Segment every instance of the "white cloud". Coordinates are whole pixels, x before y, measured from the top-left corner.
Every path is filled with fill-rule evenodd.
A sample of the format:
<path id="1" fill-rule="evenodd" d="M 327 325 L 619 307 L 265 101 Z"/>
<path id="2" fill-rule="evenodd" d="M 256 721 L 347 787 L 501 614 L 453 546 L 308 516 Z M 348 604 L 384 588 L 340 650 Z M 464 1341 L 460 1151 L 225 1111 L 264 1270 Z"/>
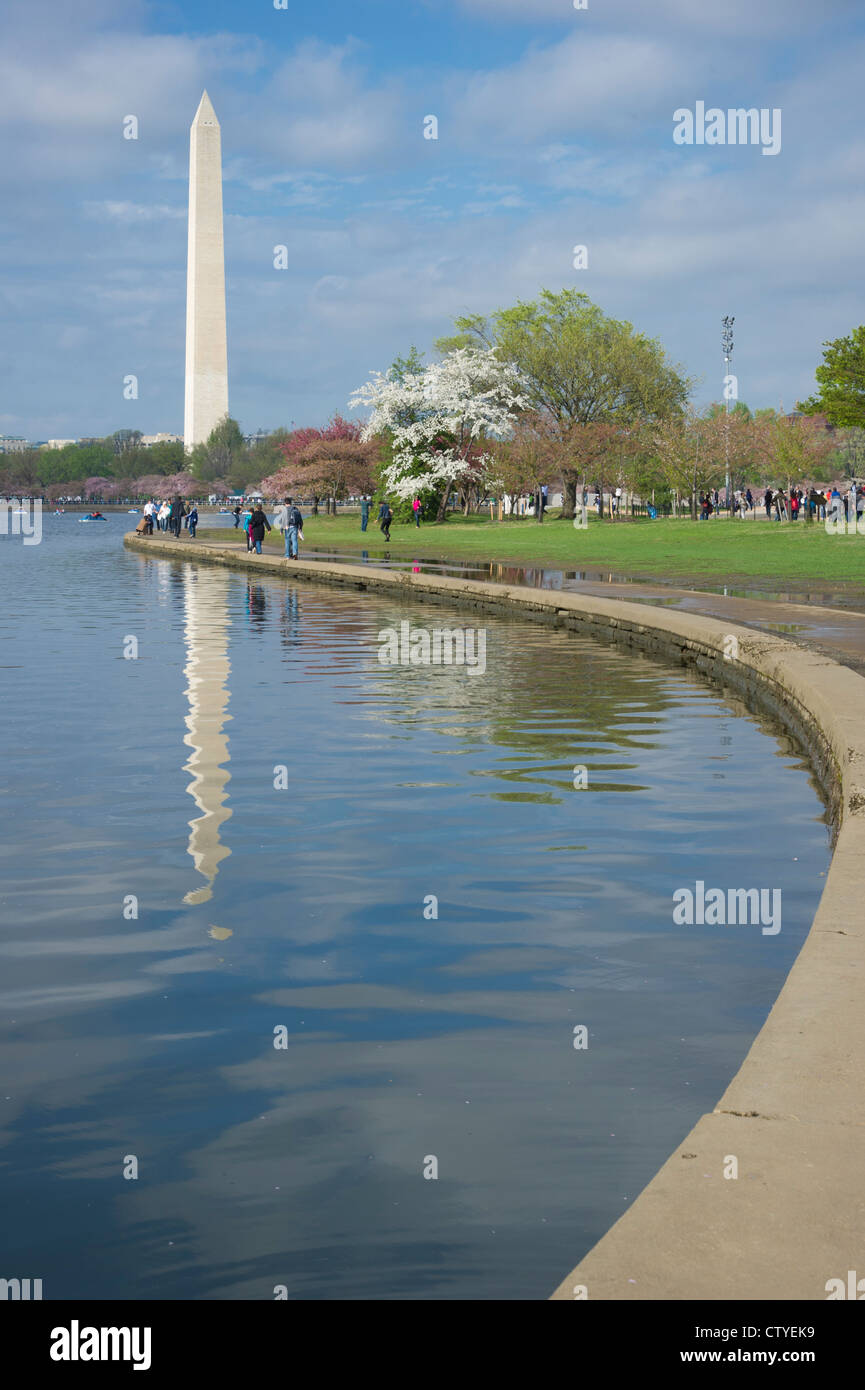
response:
<path id="1" fill-rule="evenodd" d="M 450 79 L 452 107 L 449 123 L 462 143 L 501 149 L 523 146 L 552 135 L 581 139 L 593 133 L 606 139 L 625 130 L 644 130 L 648 113 L 656 114 L 663 91 L 668 90 L 682 66 L 682 54 L 658 38 L 571 36 L 554 45 L 531 49 L 518 61 L 509 66 Z"/>
<path id="2" fill-rule="evenodd" d="M 494 22 L 515 21 L 536 26 L 540 20 L 582 27 L 581 32 L 602 27 L 654 30 L 674 26 L 680 30 L 709 31 L 741 37 L 747 35 L 779 35 L 803 29 L 824 27 L 830 16 L 839 19 L 856 13 L 856 0 L 822 0 L 819 5 L 807 0 L 731 0 L 716 4 L 708 0 L 588 0 L 588 9 L 575 11 L 572 0 L 457 0 L 457 6 L 471 14 Z"/>
<path id="3" fill-rule="evenodd" d="M 306 41 L 276 70 L 232 129 L 235 137 L 245 148 L 255 148 L 261 156 L 284 160 L 300 168 L 333 168 L 354 171 L 362 162 L 383 161 L 405 144 L 410 134 L 410 123 L 402 82 L 390 77 L 377 82 L 363 64 L 364 50 L 357 44 L 330 45 Z"/>
<path id="4" fill-rule="evenodd" d="M 123 223 L 130 223 L 176 219 L 187 220 L 187 206 L 173 206 L 162 204 L 138 204 L 131 202 L 105 200 L 84 202 L 83 208 L 87 216 L 102 219 L 106 218 Z"/>
<path id="5" fill-rule="evenodd" d="M 795 76 L 772 83 L 766 55 L 728 29 L 710 44 L 696 30 L 719 19 L 714 7 L 691 4 L 681 24 L 679 0 L 640 5 L 590 0 L 591 10 L 577 13 L 563 0 L 570 30 L 535 31 L 522 55 L 477 72 L 457 70 L 443 49 L 425 84 L 358 43 L 303 43 L 271 72 L 272 53 L 254 38 L 141 34 L 135 10 L 100 3 L 80 0 L 64 30 L 44 24 L 43 7 L 20 7 L 32 17 L 0 35 L 0 134 L 6 151 L 3 219 L 8 274 L 3 284 L 0 370 L 16 412 L 16 431 L 63 437 L 118 427 L 118 355 L 142 376 L 136 424 L 152 430 L 181 425 L 188 129 L 203 86 L 208 86 L 223 128 L 232 410 L 247 424 L 324 420 L 367 375 L 415 342 L 426 351 L 460 311 L 492 309 L 569 283 L 587 291 L 607 311 L 661 336 L 669 351 L 716 394 L 718 321 L 722 312 L 737 313 L 740 390 L 751 405 L 806 395 L 823 339 L 847 331 L 861 316 L 850 287 L 858 284 L 865 150 L 853 101 L 864 56 L 861 42 L 785 61 Z M 784 107 L 784 151 L 775 161 L 752 157 L 760 151 L 680 149 L 672 145 L 672 111 L 701 97 L 723 104 L 735 84 L 735 102 Z M 825 12 L 785 2 L 785 36 Z M 422 140 L 422 115 L 440 108 L 440 140 Z M 127 112 L 140 115 L 140 140 L 123 141 L 120 123 Z M 589 245 L 590 271 L 573 270 L 572 247 Z M 289 270 L 273 270 L 273 245 L 289 246 Z M 509 0 L 496 0 L 490 18 L 516 12 Z M 548 13 L 547 0 L 531 0 L 532 18 Z M 761 23 L 776 7 L 748 4 Z M 602 30 L 634 16 L 629 32 Z M 441 101 L 425 104 L 436 82 Z"/>

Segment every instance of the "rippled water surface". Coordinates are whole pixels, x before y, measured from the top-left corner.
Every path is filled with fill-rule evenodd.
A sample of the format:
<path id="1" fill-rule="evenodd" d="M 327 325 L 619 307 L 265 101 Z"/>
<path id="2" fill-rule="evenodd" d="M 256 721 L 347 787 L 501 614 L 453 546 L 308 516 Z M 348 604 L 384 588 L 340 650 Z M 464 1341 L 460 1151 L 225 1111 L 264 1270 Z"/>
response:
<path id="1" fill-rule="evenodd" d="M 40 547 L 0 537 L 4 754 L 0 990 L 4 1038 L 0 1086 L 0 1173 L 4 1195 L 0 1277 L 42 1277 L 45 1298 L 271 1299 L 282 1284 L 291 1298 L 542 1299 L 631 1202 L 701 1113 L 712 1108 L 764 1019 L 812 920 L 829 855 L 822 805 L 800 753 L 779 730 L 688 672 L 532 624 L 165 561 L 122 551 L 125 515 L 91 526 L 49 515 Z M 783 928 L 776 937 L 751 927 L 673 926 L 672 892 L 699 880 L 709 885 L 783 888 Z M 406 619 L 417 626 L 485 624 L 487 669 L 381 666 L 378 633 Z M 588 1048 L 573 1048 L 576 1026 L 588 1027 Z M 574 789 L 574 768 L 583 765 L 589 785 Z"/>

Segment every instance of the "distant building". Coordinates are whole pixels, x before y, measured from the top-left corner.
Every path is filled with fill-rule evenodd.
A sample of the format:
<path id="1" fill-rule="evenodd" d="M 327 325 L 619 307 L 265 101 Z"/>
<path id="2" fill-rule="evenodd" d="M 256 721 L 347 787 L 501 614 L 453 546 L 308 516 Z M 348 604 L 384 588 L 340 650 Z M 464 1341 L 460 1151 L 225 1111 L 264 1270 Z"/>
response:
<path id="1" fill-rule="evenodd" d="M 252 446 L 264 439 L 269 437 L 271 431 L 258 430 L 258 431 L 243 436 L 245 442 L 248 446 Z"/>
<path id="2" fill-rule="evenodd" d="M 52 449 L 60 449 L 72 445 L 77 444 L 79 440 L 73 439 L 56 439 L 45 442 L 41 447 Z"/>
<path id="3" fill-rule="evenodd" d="M 154 434 L 141 436 L 140 443 L 143 447 L 150 447 L 154 445 L 166 443 L 183 443 L 183 436 L 177 434 L 161 432 Z"/>
<path id="4" fill-rule="evenodd" d="M 805 412 L 796 410 L 786 414 L 785 418 L 791 421 L 799 419 L 810 419 L 815 426 L 831 433 L 834 433 L 834 427 L 825 415 L 818 413 L 811 415 L 806 415 Z"/>
<path id="5" fill-rule="evenodd" d="M 0 453 L 8 454 L 22 452 L 26 451 L 33 447 L 31 442 L 22 437 L 8 436 L 0 436 Z"/>

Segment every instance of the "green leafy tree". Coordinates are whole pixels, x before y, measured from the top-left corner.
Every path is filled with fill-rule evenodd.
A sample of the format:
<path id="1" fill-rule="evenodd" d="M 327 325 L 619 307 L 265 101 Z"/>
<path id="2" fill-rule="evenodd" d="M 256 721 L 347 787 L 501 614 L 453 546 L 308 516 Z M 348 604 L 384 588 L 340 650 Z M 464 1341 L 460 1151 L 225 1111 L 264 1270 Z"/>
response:
<path id="1" fill-rule="evenodd" d="M 532 407 L 549 415 L 565 436 L 573 426 L 603 423 L 623 427 L 647 420 L 661 420 L 681 415 L 692 383 L 669 361 L 658 341 L 637 332 L 630 323 L 610 318 L 584 294 L 570 288 L 557 293 L 543 289 L 537 301 L 498 311 L 489 318 L 476 314 L 456 319 L 457 336 L 436 341 L 437 351 L 448 352 L 459 346 L 492 347 L 498 356 L 516 369 Z M 572 469 L 562 477 L 564 500 L 562 518 L 573 518 L 577 483 Z"/>
<path id="2" fill-rule="evenodd" d="M 163 471 L 153 469 L 153 462 L 150 456 L 151 450 L 143 447 L 133 447 L 123 451 L 114 458 L 112 471 L 113 475 L 119 479 L 132 479 L 147 471 Z"/>
<path id="3" fill-rule="evenodd" d="M 865 427 L 865 326 L 859 326 L 848 337 L 824 342 L 824 362 L 816 368 L 815 375 L 820 391 L 797 407 L 807 415 L 823 414 L 834 427 Z"/>
<path id="4" fill-rule="evenodd" d="M 258 486 L 264 478 L 275 473 L 286 462 L 281 447 L 290 436 L 290 431 L 283 426 L 263 438 L 257 439 L 249 446 L 234 468 L 232 478 L 241 487 L 248 485 Z"/>
<path id="5" fill-rule="evenodd" d="M 691 515 L 696 520 L 698 508 L 698 497 L 701 492 L 707 492 L 723 483 L 725 466 L 724 431 L 723 417 L 688 409 L 680 416 L 659 422 L 653 431 L 653 443 L 661 482 L 675 496 L 689 499 Z"/>
<path id="6" fill-rule="evenodd" d="M 125 428 L 115 431 L 112 436 L 113 445 L 115 454 L 121 454 L 129 450 L 133 450 L 139 447 L 142 436 L 142 431 Z"/>
<path id="7" fill-rule="evenodd" d="M 834 438 L 822 425 L 806 416 L 790 417 L 779 414 L 765 424 L 767 456 L 774 472 L 776 482 L 780 482 L 785 488 L 802 481 L 828 481 L 832 473 L 827 462 L 835 446 Z"/>
<path id="8" fill-rule="evenodd" d="M 7 497 L 14 495 L 38 493 L 43 485 L 41 475 L 41 464 L 44 451 L 33 449 L 14 454 L 0 455 L 0 495 Z"/>
<path id="9" fill-rule="evenodd" d="M 707 412 L 710 416 L 725 415 L 729 414 L 751 421 L 755 416 L 746 403 L 740 401 L 736 401 L 728 413 L 725 402 L 715 402 L 710 405 Z"/>
<path id="10" fill-rule="evenodd" d="M 226 415 L 214 428 L 205 443 L 194 446 L 186 462 L 193 476 L 201 480 L 232 477 L 238 464 L 246 461 L 246 445 L 236 420 Z"/>
<path id="11" fill-rule="evenodd" d="M 46 484 L 67 482 L 93 476 L 112 476 L 116 459 L 111 443 L 103 441 L 86 445 L 71 444 L 59 449 L 44 449 L 38 452 L 38 473 L 41 481 Z"/>
<path id="12" fill-rule="evenodd" d="M 865 428 L 853 427 L 837 431 L 835 440 L 836 449 L 827 462 L 834 475 L 840 474 L 852 478 L 861 479 L 865 478 Z"/>
<path id="13" fill-rule="evenodd" d="M 188 462 L 182 440 L 160 442 L 140 451 L 141 467 L 140 471 L 167 476 L 185 471 Z"/>

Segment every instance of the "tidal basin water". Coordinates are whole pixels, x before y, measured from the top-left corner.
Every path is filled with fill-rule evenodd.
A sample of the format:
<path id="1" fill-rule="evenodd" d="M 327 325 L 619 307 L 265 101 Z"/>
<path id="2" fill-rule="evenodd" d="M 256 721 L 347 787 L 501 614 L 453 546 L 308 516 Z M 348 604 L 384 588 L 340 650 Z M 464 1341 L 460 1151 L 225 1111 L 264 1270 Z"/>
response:
<path id="1" fill-rule="evenodd" d="M 46 516 L 41 546 L 0 537 L 4 757 L 0 977 L 3 1042 L 0 1070 L 0 1277 L 42 1278 L 44 1299 L 272 1299 L 282 1286 L 290 1299 L 542 1299 L 630 1204 L 702 1112 L 712 1109 L 768 1013 L 812 921 L 830 855 L 822 802 L 801 752 L 779 728 L 691 672 L 530 623 L 140 556 L 121 549 L 127 516 L 89 525 Z M 378 633 L 408 619 L 415 627 L 484 626 L 487 669 L 380 665 Z M 673 892 L 696 885 L 782 889 L 783 929 L 673 925 Z M 573 1047 L 578 1026 L 588 1029 L 588 1047 Z"/>

